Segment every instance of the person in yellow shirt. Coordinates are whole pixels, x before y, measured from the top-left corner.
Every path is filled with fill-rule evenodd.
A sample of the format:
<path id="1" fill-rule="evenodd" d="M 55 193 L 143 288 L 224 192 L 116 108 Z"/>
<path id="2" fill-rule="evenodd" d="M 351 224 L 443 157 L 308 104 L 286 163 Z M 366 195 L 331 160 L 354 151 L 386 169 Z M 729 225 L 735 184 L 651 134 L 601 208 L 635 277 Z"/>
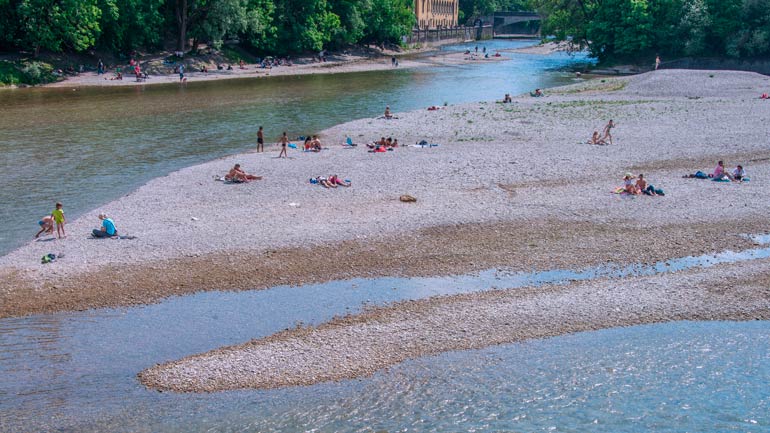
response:
<path id="1" fill-rule="evenodd" d="M 66 219 L 65 218 L 62 203 L 58 202 L 57 201 L 55 209 L 52 212 L 51 216 L 52 216 L 56 225 L 57 233 L 58 238 L 66 237 L 65 228 L 64 229 Z"/>

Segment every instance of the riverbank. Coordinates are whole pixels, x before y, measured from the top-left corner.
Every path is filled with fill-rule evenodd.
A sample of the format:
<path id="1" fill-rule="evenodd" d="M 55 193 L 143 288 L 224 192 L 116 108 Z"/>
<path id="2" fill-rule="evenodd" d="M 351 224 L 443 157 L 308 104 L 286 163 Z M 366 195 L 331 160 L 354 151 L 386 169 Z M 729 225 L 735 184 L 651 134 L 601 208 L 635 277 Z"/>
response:
<path id="1" fill-rule="evenodd" d="M 748 73 L 663 71 L 632 77 L 590 82 L 546 91 L 546 98 L 518 97 L 512 105 L 485 102 L 398 114 L 399 120 L 363 119 L 331 128 L 320 135 L 329 149 L 318 154 L 290 151 L 290 159 L 276 159 L 278 149 L 233 156 L 187 168 L 152 181 L 132 193 L 68 223 L 69 239 L 42 238 L 0 258 L 0 317 L 46 312 L 149 303 L 170 296 L 205 290 L 238 290 L 376 275 L 449 275 L 497 267 L 515 270 L 573 268 L 609 262 L 646 262 L 751 245 L 740 234 L 770 231 L 765 218 L 768 191 L 760 181 L 724 184 L 680 178 L 685 173 L 711 169 L 717 159 L 743 164 L 754 178 L 761 181 L 770 171 L 770 155 L 766 149 L 766 131 L 756 127 L 770 115 L 770 105 L 754 97 L 769 82 L 766 77 Z M 624 172 L 644 172 L 650 182 L 667 191 L 667 197 L 624 197 L 612 194 Z M 341 145 L 346 134 L 361 143 L 392 135 L 405 145 L 422 140 L 442 144 L 432 148 L 403 147 L 384 154 L 367 153 L 364 147 L 346 148 Z M 122 233 L 137 236 L 132 240 L 93 240 L 88 236 L 101 210 L 111 215 Z M 229 185 L 212 180 L 237 162 L 265 179 L 243 185 Z M 618 124 L 614 146 L 589 146 L 584 141 L 611 116 Z M 353 180 L 353 187 L 327 190 L 307 182 L 310 177 L 334 174 Z M 40 264 L 40 258 L 51 252 L 61 257 L 52 264 Z M 416 204 L 397 201 L 401 193 L 418 197 Z"/>
<path id="2" fill-rule="evenodd" d="M 232 69 L 228 71 L 225 65 L 223 70 L 218 70 L 216 62 L 197 62 L 194 67 L 188 65 L 182 82 L 178 73 L 173 72 L 173 66 L 153 66 L 154 71 L 163 70 L 163 73 L 151 73 L 147 79 L 137 81 L 132 72 L 125 68 L 123 78 L 118 81 L 113 73 L 101 74 L 94 72 L 85 72 L 74 75 L 66 76 L 63 80 L 43 85 L 45 87 L 126 86 L 184 83 L 233 79 L 258 78 L 282 76 L 295 76 L 315 74 L 331 74 L 390 70 L 395 68 L 408 69 L 440 65 L 455 65 L 478 60 L 493 61 L 508 60 L 503 58 L 472 58 L 461 53 L 452 53 L 436 51 L 436 47 L 421 49 L 415 49 L 400 53 L 389 51 L 376 54 L 370 52 L 330 53 L 326 61 L 320 62 L 312 58 L 304 58 L 294 59 L 292 66 L 277 66 L 266 68 L 254 63 L 232 64 Z M 200 72 L 201 65 L 207 65 L 207 72 Z M 421 53 L 430 53 L 417 58 L 411 57 Z M 392 58 L 397 58 L 398 66 L 393 65 Z M 153 64 L 161 64 L 158 60 Z"/>

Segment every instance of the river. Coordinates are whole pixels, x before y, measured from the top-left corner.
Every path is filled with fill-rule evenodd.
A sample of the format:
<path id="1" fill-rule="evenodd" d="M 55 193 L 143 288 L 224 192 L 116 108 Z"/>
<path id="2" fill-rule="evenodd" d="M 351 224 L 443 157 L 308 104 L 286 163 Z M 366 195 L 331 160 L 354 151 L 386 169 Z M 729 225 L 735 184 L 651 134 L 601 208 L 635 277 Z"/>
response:
<path id="1" fill-rule="evenodd" d="M 683 322 L 588 332 L 478 350 L 459 351 L 408 361 L 363 379 L 266 391 L 235 391 L 206 394 L 161 393 L 143 388 L 135 375 L 154 364 L 270 335 L 300 323 L 314 326 L 339 315 L 359 313 L 363 308 L 405 300 L 481 291 L 496 287 L 518 288 L 573 281 L 656 274 L 766 259 L 770 248 L 762 247 L 752 250 L 679 258 L 650 265 L 603 266 L 577 271 L 557 269 L 530 273 L 510 273 L 491 270 L 478 274 L 443 277 L 357 279 L 294 287 L 285 286 L 256 291 L 212 292 L 169 298 L 156 305 L 0 319 L 0 432 L 54 431 L 65 432 L 243 432 L 460 432 L 516 431 L 645 433 L 651 431 L 715 431 L 768 432 L 770 420 L 770 322 Z"/>
<path id="2" fill-rule="evenodd" d="M 650 266 L 607 267 L 578 271 L 563 270 L 511 275 L 492 270 L 476 275 L 414 279 L 364 279 L 233 293 L 210 292 L 168 299 L 149 306 L 0 319 L 0 432 L 45 431 L 177 432 L 206 431 L 289 432 L 514 431 L 582 432 L 717 431 L 767 432 L 770 428 L 770 329 L 768 322 L 685 322 L 604 330 L 410 360 L 366 379 L 266 391 L 243 391 L 208 394 L 168 394 L 144 389 L 135 378 L 138 371 L 157 363 L 276 333 L 297 323 L 314 324 L 373 305 L 499 287 L 515 287 L 571 280 L 646 275 L 768 257 L 768 248 L 745 252 L 679 259 Z M 264 124 L 271 139 L 286 128 L 293 135 L 310 133 L 351 119 L 378 115 L 387 103 L 397 112 L 438 104 L 497 99 L 505 92 L 515 93 L 573 82 L 576 78 L 560 69 L 586 59 L 559 54 L 547 56 L 505 53 L 511 61 L 381 72 L 239 80 L 148 87 L 65 89 L 24 89 L 0 92 L 0 198 L 3 229 L 0 233 L 0 255 L 23 243 L 35 233 L 37 218 L 50 212 L 53 202 L 61 199 L 70 218 L 131 191 L 148 180 L 188 165 L 253 148 L 257 127 Z M 517 47 L 531 42 L 494 41 L 486 44 L 488 49 Z"/>
<path id="3" fill-rule="evenodd" d="M 3 223 L 0 232 L 0 256 L 30 240 L 38 229 L 37 220 L 51 212 L 56 201 L 61 201 L 70 219 L 126 194 L 151 179 L 184 167 L 254 148 L 258 126 L 265 126 L 267 143 L 274 142 L 284 129 L 292 136 L 310 134 L 346 121 L 379 115 L 388 104 L 394 112 L 412 110 L 434 105 L 501 99 L 505 91 L 513 94 L 570 83 L 577 79 L 564 68 L 587 60 L 583 53 L 572 56 L 566 54 L 538 55 L 501 52 L 510 60 L 503 62 L 478 62 L 462 65 L 356 73 L 237 79 L 168 85 L 97 88 L 34 88 L 0 91 L 0 219 Z M 491 51 L 532 45 L 536 41 L 488 41 L 483 44 Z M 459 51 L 472 44 L 443 47 L 449 51 Z"/>

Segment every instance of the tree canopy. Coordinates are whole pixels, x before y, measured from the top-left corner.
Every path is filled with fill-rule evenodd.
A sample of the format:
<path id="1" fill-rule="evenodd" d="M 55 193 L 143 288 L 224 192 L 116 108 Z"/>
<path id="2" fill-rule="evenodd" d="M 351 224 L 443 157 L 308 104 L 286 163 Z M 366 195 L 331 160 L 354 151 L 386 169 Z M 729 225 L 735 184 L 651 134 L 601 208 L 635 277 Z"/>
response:
<path id="1" fill-rule="evenodd" d="M 770 0 L 532 0 L 532 4 L 543 17 L 542 33 L 560 40 L 570 40 L 589 49 L 590 53 L 601 61 L 625 61 L 662 54 L 668 58 L 686 56 L 700 57 L 721 56 L 738 58 L 770 55 Z"/>
<path id="2" fill-rule="evenodd" d="M 68 51 L 80 52 L 95 48 L 125 52 L 140 48 L 155 49 L 171 42 L 182 52 L 201 42 L 218 47 L 226 39 L 238 39 L 263 52 L 275 54 L 310 51 L 362 42 L 371 43 L 397 42 L 412 29 L 414 21 L 412 0 L 0 0 L 0 50 L 20 49 L 37 52 L 42 49 L 55 52 Z"/>

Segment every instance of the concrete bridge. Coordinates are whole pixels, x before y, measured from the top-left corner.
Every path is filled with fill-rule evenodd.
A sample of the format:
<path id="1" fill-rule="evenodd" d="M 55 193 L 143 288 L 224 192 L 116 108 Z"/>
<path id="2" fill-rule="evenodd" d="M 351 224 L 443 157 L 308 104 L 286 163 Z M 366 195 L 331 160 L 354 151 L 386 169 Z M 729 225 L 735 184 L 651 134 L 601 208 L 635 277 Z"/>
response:
<path id="1" fill-rule="evenodd" d="M 540 32 L 540 15 L 535 12 L 495 12 L 492 17 L 493 30 L 495 35 L 524 35 L 539 36 Z"/>

